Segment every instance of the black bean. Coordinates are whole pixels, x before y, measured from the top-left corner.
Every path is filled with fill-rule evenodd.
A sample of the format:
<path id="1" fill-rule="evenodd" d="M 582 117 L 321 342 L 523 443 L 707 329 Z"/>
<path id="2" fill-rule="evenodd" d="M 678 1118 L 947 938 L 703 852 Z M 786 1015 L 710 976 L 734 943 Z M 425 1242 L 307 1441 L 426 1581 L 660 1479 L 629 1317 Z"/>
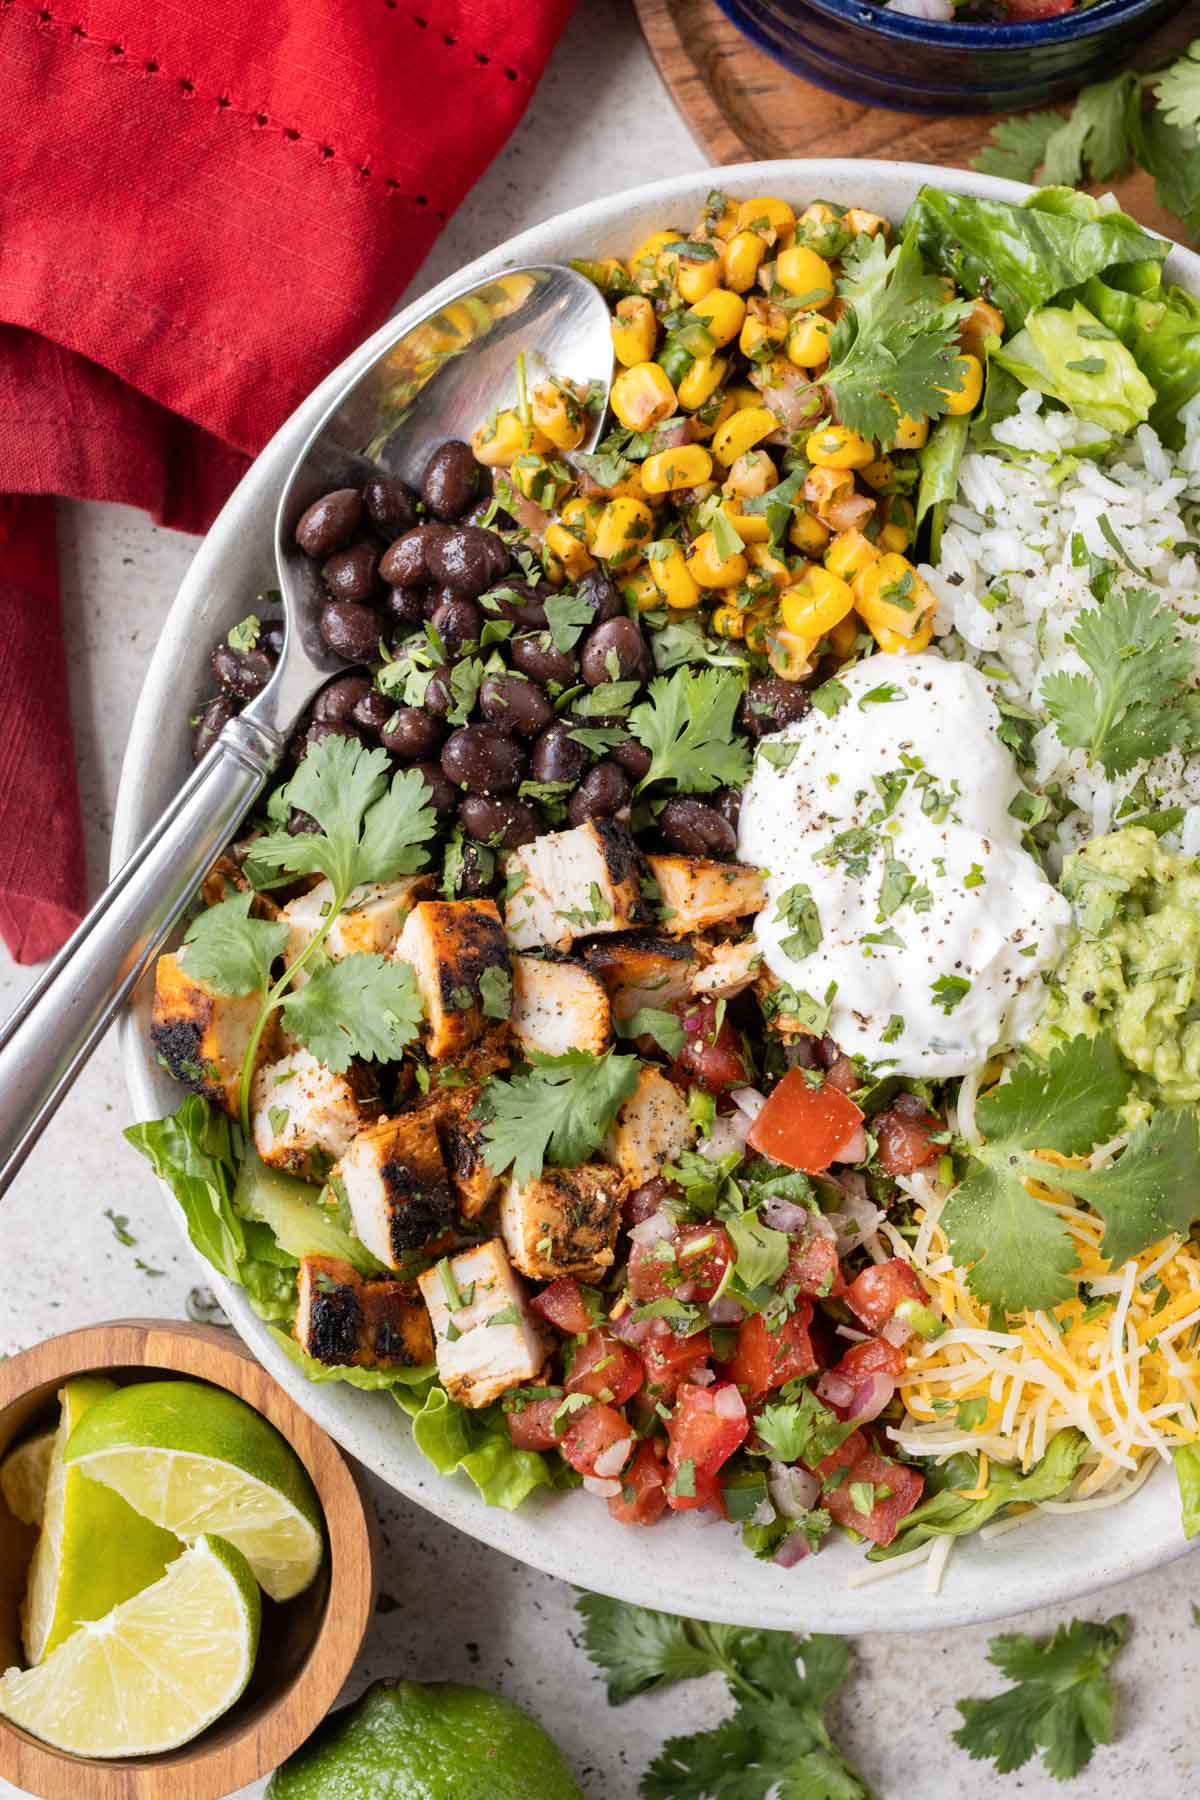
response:
<path id="1" fill-rule="evenodd" d="M 489 617 L 507 619 L 521 630 L 543 630 L 547 623 L 544 601 L 555 593 L 547 584 L 533 585 L 523 580 L 504 580 L 496 591 L 485 594 L 481 601 L 485 612 Z"/>
<path id="2" fill-rule="evenodd" d="M 459 786 L 475 793 L 487 794 L 506 793 L 516 788 L 523 774 L 525 758 L 513 740 L 489 726 L 469 725 L 453 731 L 443 747 L 441 760 L 444 774 Z"/>
<path id="3" fill-rule="evenodd" d="M 548 631 L 511 638 L 509 646 L 509 660 L 521 673 L 540 683 L 558 682 L 561 687 L 574 686 L 578 677 L 578 665 L 574 654 L 556 649 Z"/>
<path id="4" fill-rule="evenodd" d="M 378 552 L 372 545 L 361 542 L 340 551 L 323 564 L 322 574 L 327 590 L 333 599 L 348 602 L 360 602 L 369 599 L 374 589 L 378 568 Z"/>
<path id="5" fill-rule="evenodd" d="M 585 775 L 571 798 L 568 808 L 568 816 L 572 826 L 581 826 L 590 819 L 613 818 L 628 802 L 632 793 L 628 778 L 619 766 L 613 762 L 605 760 L 598 763 Z"/>
<path id="6" fill-rule="evenodd" d="M 384 600 L 382 609 L 385 616 L 394 626 L 403 629 L 410 629 L 421 623 L 424 616 L 425 589 L 417 587 L 397 587 L 389 590 Z"/>
<path id="7" fill-rule="evenodd" d="M 295 528 L 294 536 L 298 546 L 313 559 L 324 559 L 351 541 L 361 526 L 363 515 L 363 502 L 357 489 L 343 488 L 331 492 L 313 502 L 301 516 Z"/>
<path id="8" fill-rule="evenodd" d="M 608 754 L 635 782 L 643 779 L 650 769 L 652 758 L 650 751 L 638 741 L 631 737 L 611 749 Z"/>
<path id="9" fill-rule="evenodd" d="M 223 728 L 235 714 L 237 710 L 229 696 L 222 695 L 207 703 L 194 726 L 192 746 L 194 760 L 199 762 L 213 745 Z"/>
<path id="10" fill-rule="evenodd" d="M 422 777 L 430 791 L 429 802 L 439 814 L 445 815 L 454 811 L 460 800 L 460 792 L 445 776 L 438 761 L 422 760 L 411 765 Z"/>
<path id="11" fill-rule="evenodd" d="M 486 676 L 481 686 L 479 698 L 480 709 L 487 720 L 500 730 L 531 738 L 550 725 L 554 716 L 552 706 L 543 688 L 520 675 Z"/>
<path id="12" fill-rule="evenodd" d="M 785 681 L 780 677 L 772 675 L 757 678 L 750 683 L 739 710 L 739 722 L 744 730 L 757 738 L 801 719 L 810 709 L 811 699 L 807 690 L 798 683 Z"/>
<path id="13" fill-rule="evenodd" d="M 383 555 L 379 565 L 379 574 L 388 585 L 395 587 L 423 586 L 431 579 L 428 558 L 431 545 L 448 532 L 446 525 L 429 523 L 411 529 L 395 540 Z"/>
<path id="14" fill-rule="evenodd" d="M 711 803 L 732 828 L 736 835 L 739 824 L 742 795 L 738 789 L 728 787 L 718 790 L 712 797 Z"/>
<path id="15" fill-rule="evenodd" d="M 736 852 L 737 838 L 733 827 L 714 807 L 692 797 L 677 797 L 668 801 L 659 817 L 659 824 L 664 840 L 670 849 L 687 856 L 704 858 L 732 856 Z"/>
<path id="16" fill-rule="evenodd" d="M 508 797 L 494 798 L 472 793 L 464 797 L 459 808 L 459 817 L 464 829 L 470 836 L 483 842 L 496 841 L 501 848 L 514 849 L 532 841 L 541 834 L 541 825 L 534 808 Z"/>
<path id="17" fill-rule="evenodd" d="M 592 607 L 595 623 L 599 624 L 624 615 L 626 610 L 616 586 L 610 578 L 597 569 L 585 573 L 576 585 L 577 595 Z"/>
<path id="18" fill-rule="evenodd" d="M 320 692 L 313 703 L 312 714 L 314 719 L 325 721 L 336 721 L 350 716 L 356 707 L 371 691 L 371 682 L 368 677 L 360 675 L 346 675 L 331 682 Z"/>
<path id="19" fill-rule="evenodd" d="M 322 608 L 319 621 L 321 635 L 326 644 L 335 654 L 352 663 L 366 662 L 377 654 L 381 633 L 381 617 L 370 607 L 356 603 L 329 602 Z"/>
<path id="20" fill-rule="evenodd" d="M 473 600 L 462 595 L 450 595 L 440 601 L 430 617 L 430 624 L 439 634 L 451 659 L 458 659 L 467 643 L 477 644 L 483 627 L 483 616 L 478 606 Z"/>
<path id="21" fill-rule="evenodd" d="M 367 516 L 379 532 L 390 539 L 414 527 L 418 521 L 416 494 L 403 483 L 393 478 L 375 477 L 368 481 L 361 492 Z"/>
<path id="22" fill-rule="evenodd" d="M 363 741 L 362 734 L 354 723 L 348 718 L 334 720 L 313 720 L 308 727 L 304 739 L 304 753 L 315 744 L 334 737 L 341 737 Z"/>
<path id="23" fill-rule="evenodd" d="M 539 782 L 576 781 L 582 776 L 590 761 L 590 754 L 584 746 L 570 737 L 570 727 L 566 722 L 560 721 L 549 726 L 537 739 L 533 747 L 531 763 L 532 778 Z"/>
<path id="24" fill-rule="evenodd" d="M 466 513 L 477 495 L 480 476 L 479 467 L 468 444 L 459 440 L 448 440 L 433 453 L 426 466 L 421 480 L 421 497 L 430 511 L 442 519 L 456 521 Z"/>
<path id="25" fill-rule="evenodd" d="M 210 662 L 214 675 L 224 690 L 246 700 L 262 691 L 273 673 L 274 663 L 264 651 L 257 648 L 247 651 L 236 650 L 227 644 L 219 644 L 212 652 Z"/>
<path id="26" fill-rule="evenodd" d="M 423 759 L 437 754 L 445 734 L 442 721 L 423 708 L 403 705 L 391 709 L 380 734 L 382 744 L 389 752 L 406 759 Z"/>
<path id="27" fill-rule="evenodd" d="M 611 619 L 595 627 L 584 640 L 580 660 L 583 679 L 592 687 L 619 680 L 647 680 L 653 671 L 652 658 L 640 626 L 628 616 Z"/>
<path id="28" fill-rule="evenodd" d="M 257 646 L 275 661 L 282 654 L 285 634 L 283 621 L 273 620 L 264 622 Z"/>
<path id="29" fill-rule="evenodd" d="M 444 719 L 455 703 L 450 684 L 450 669 L 448 665 L 443 665 L 432 672 L 424 693 L 423 704 L 425 711 L 437 718 Z"/>
<path id="30" fill-rule="evenodd" d="M 473 597 L 481 595 L 496 583 L 498 557 L 493 545 L 493 534 L 478 527 L 461 526 L 430 542 L 426 554 L 427 566 L 434 581 L 458 593 Z"/>
<path id="31" fill-rule="evenodd" d="M 395 705 L 383 694 L 373 688 L 355 704 L 350 715 L 354 723 L 369 736 L 378 737 L 393 716 Z"/>

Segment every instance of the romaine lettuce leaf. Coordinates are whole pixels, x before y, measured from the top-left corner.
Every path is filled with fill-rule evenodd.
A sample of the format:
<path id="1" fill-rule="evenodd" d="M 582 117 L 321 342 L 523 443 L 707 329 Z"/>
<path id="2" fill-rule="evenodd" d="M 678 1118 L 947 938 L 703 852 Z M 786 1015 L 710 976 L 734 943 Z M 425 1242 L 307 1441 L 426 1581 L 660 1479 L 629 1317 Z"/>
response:
<path id="1" fill-rule="evenodd" d="M 1164 290 L 1159 296 L 1147 298 L 1123 292 L 1098 278 L 1091 278 L 1076 295 L 1105 328 L 1112 330 L 1132 355 L 1143 375 L 1151 382 L 1157 397 L 1149 416 L 1150 423 L 1169 448 L 1181 448 L 1185 433 L 1178 416 L 1181 408 L 1200 390 L 1200 301 L 1177 286 Z"/>
<path id="2" fill-rule="evenodd" d="M 916 506 L 916 524 L 918 529 L 927 515 L 932 514 L 929 557 L 935 564 L 939 558 L 942 524 L 946 506 L 955 496 L 961 462 L 967 442 L 970 420 L 964 415 L 946 415 L 936 422 L 927 442 L 918 455 L 920 475 Z"/>
<path id="3" fill-rule="evenodd" d="M 292 1175 L 264 1164 L 249 1145 L 239 1167 L 233 1197 L 233 1206 L 240 1217 L 269 1226 L 280 1249 L 296 1260 L 312 1254 L 339 1258 L 365 1274 L 384 1274 L 388 1272 L 340 1222 L 337 1213 L 320 1202 L 321 1189 Z"/>
<path id="4" fill-rule="evenodd" d="M 1029 314 L 1023 329 L 992 353 L 992 360 L 1024 384 L 1066 404 L 1077 416 L 1115 432 L 1128 432 L 1148 418 L 1156 398 L 1155 389 L 1139 368 L 1131 352 L 1077 300 L 1070 308 L 1044 305 Z"/>
<path id="5" fill-rule="evenodd" d="M 1180 1493 L 1182 1524 L 1185 1538 L 1190 1539 L 1200 1534 L 1200 1444 L 1177 1446 L 1173 1452 L 1174 1464 Z"/>
<path id="6" fill-rule="evenodd" d="M 537 1488 L 573 1485 L 576 1479 L 566 1464 L 555 1467 L 550 1458 L 537 1452 L 513 1447 L 503 1410 L 498 1404 L 475 1412 L 457 1406 L 440 1386 L 432 1385 L 418 1411 L 406 1396 L 396 1393 L 397 1400 L 412 1418 L 414 1444 L 443 1476 L 460 1470 L 469 1476 L 488 1505 L 514 1510 Z"/>
<path id="7" fill-rule="evenodd" d="M 1088 1446 L 1088 1439 L 1074 1427 L 1058 1431 L 1051 1439 L 1041 1460 L 1026 1475 L 1018 1468 L 992 1462 L 990 1467 L 985 1498 L 968 1501 L 960 1490 L 967 1477 L 969 1462 L 971 1486 L 978 1484 L 977 1458 L 951 1459 L 959 1466 L 955 1486 L 939 1486 L 930 1471 L 925 1499 L 901 1521 L 895 1539 L 886 1547 L 878 1546 L 867 1554 L 870 1561 L 886 1560 L 920 1546 L 934 1536 L 947 1535 L 954 1537 L 972 1534 L 1009 1505 L 1034 1503 L 1055 1498 L 1073 1481 Z"/>
<path id="8" fill-rule="evenodd" d="M 414 1395 L 414 1413 L 423 1405 L 429 1388 L 436 1377 L 436 1368 L 433 1364 L 385 1369 L 325 1364 L 308 1355 L 291 1335 L 271 1325 L 271 1334 L 280 1348 L 302 1371 L 307 1379 L 315 1383 L 341 1382 L 364 1391 L 410 1389 L 423 1391 Z M 409 1404 L 407 1395 L 403 1404 Z"/>

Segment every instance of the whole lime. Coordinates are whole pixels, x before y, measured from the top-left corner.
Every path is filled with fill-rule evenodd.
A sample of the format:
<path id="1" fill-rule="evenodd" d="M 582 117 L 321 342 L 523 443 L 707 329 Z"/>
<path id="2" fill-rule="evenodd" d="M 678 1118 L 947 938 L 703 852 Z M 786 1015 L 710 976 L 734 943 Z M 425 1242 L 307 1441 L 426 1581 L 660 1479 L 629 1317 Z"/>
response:
<path id="1" fill-rule="evenodd" d="M 399 1680 L 375 1683 L 354 1705 L 334 1713 L 270 1780 L 266 1800 L 581 1800 L 581 1790 L 558 1748 L 538 1724 L 512 1702 L 479 1689 L 451 1683 L 422 1684 Z"/>

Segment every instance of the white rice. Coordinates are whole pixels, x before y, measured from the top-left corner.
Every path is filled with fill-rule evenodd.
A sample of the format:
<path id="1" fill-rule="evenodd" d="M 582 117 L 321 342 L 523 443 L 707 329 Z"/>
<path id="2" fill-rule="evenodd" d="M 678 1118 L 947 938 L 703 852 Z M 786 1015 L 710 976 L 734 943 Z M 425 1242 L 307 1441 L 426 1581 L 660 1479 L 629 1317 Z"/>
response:
<path id="1" fill-rule="evenodd" d="M 957 499 L 948 509 L 938 568 L 920 570 L 939 599 L 936 627 L 947 653 L 964 655 L 990 678 L 995 694 L 1045 718 L 1039 699 L 1042 682 L 1052 671 L 1088 671 L 1066 638 L 1081 611 L 1093 604 L 1088 566 L 1073 563 L 1073 539 L 1112 563 L 1118 559 L 1103 522 L 1140 573 L 1121 565 L 1120 585 L 1150 588 L 1180 615 L 1180 632 L 1200 642 L 1200 395 L 1181 412 L 1187 438 L 1180 452 L 1168 451 L 1146 424 L 1128 438 L 1115 439 L 1067 412 L 1041 411 L 1042 397 L 1029 390 L 994 434 L 1013 454 L 968 454 L 963 458 Z M 1085 751 L 1066 749 L 1048 719 L 1032 742 L 1037 765 L 1025 775 L 1037 789 L 1059 784 L 1071 806 L 1057 828 L 1057 850 L 1063 854 L 1122 823 L 1121 804 L 1134 796 L 1124 815 L 1175 806 L 1185 809 L 1181 827 L 1162 841 L 1189 854 L 1200 853 L 1200 758 L 1171 753 L 1114 778 L 1089 763 Z"/>

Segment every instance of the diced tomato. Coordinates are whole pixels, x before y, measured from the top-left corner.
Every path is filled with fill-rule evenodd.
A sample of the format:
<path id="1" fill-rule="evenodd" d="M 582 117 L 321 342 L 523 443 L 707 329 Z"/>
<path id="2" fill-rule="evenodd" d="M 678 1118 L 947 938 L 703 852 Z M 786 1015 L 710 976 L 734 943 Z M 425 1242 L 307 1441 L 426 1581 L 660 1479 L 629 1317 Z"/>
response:
<path id="1" fill-rule="evenodd" d="M 552 1398 L 529 1402 L 519 1411 L 509 1411 L 506 1416 L 511 1440 L 515 1448 L 539 1451 L 557 1447 L 559 1439 L 554 1430 L 553 1423 L 555 1415 L 562 1403 L 561 1398 Z"/>
<path id="2" fill-rule="evenodd" d="M 646 1389 L 653 1398 L 667 1403 L 672 1400 L 681 1381 L 695 1368 L 704 1366 L 713 1352 L 708 1333 L 703 1332 L 682 1338 L 666 1327 L 652 1330 L 640 1347 L 645 1373 Z"/>
<path id="3" fill-rule="evenodd" d="M 558 1446 L 565 1460 L 582 1475 L 595 1475 L 595 1461 L 620 1441 L 627 1439 L 632 1450 L 632 1430 L 624 1416 L 611 1405 L 598 1402 L 570 1415 L 567 1428 L 558 1440 Z"/>
<path id="4" fill-rule="evenodd" d="M 714 1223 L 703 1223 L 683 1227 L 670 1236 L 648 1244 L 634 1243 L 628 1266 L 630 1292 L 636 1300 L 647 1301 L 676 1295 L 682 1287 L 698 1300 L 708 1300 L 720 1285 L 727 1266 L 734 1258 L 733 1245 L 724 1228 Z"/>
<path id="5" fill-rule="evenodd" d="M 596 1329 L 589 1332 L 583 1343 L 574 1347 L 570 1371 L 565 1383 L 567 1392 L 581 1392 L 619 1407 L 642 1386 L 643 1372 L 641 1359 L 634 1350 L 607 1332 Z"/>
<path id="6" fill-rule="evenodd" d="M 860 1129 L 864 1116 L 858 1106 L 827 1081 L 818 1086 L 811 1086 L 802 1069 L 789 1069 L 776 1086 L 755 1119 L 748 1136 L 748 1146 L 775 1161 L 809 1173 L 820 1173 L 827 1169 Z"/>
<path id="7" fill-rule="evenodd" d="M 668 1427 L 668 1466 L 670 1473 L 666 1504 L 674 1510 L 688 1510 L 720 1502 L 720 1491 L 716 1473 L 746 1438 L 749 1430 L 749 1420 L 737 1389 L 729 1382 L 706 1388 L 685 1384 L 680 1387 L 677 1402 Z M 724 1394 L 735 1396 L 741 1412 L 731 1414 L 717 1409 L 718 1398 Z M 679 1493 L 679 1486 L 694 1487 L 695 1493 Z M 725 1400 L 720 1405 L 732 1409 L 732 1402 Z"/>
<path id="8" fill-rule="evenodd" d="M 892 1258 L 880 1264 L 869 1266 L 860 1273 L 847 1288 L 845 1297 L 848 1305 L 870 1331 L 877 1332 L 894 1317 L 897 1308 L 904 1300 L 914 1300 L 927 1307 L 928 1296 L 915 1272 L 908 1263 L 899 1258 Z"/>
<path id="9" fill-rule="evenodd" d="M 823 1487 L 820 1502 L 836 1521 L 880 1545 L 892 1543 L 900 1522 L 919 1502 L 924 1486 L 924 1476 L 908 1466 L 869 1450 L 849 1465 L 843 1478 L 832 1488 Z"/>
<path id="10" fill-rule="evenodd" d="M 869 1446 L 865 1434 L 860 1430 L 855 1430 L 828 1456 L 813 1466 L 813 1472 L 824 1481 L 837 1469 L 851 1466 L 869 1451 Z"/>
<path id="11" fill-rule="evenodd" d="M 926 1110 L 918 1098 L 912 1094 L 900 1093 L 890 1108 L 877 1115 L 871 1125 L 877 1141 L 877 1161 L 884 1174 L 893 1177 L 907 1174 L 936 1160 L 941 1147 L 933 1141 L 933 1134 L 943 1131 L 943 1122 Z"/>
<path id="12" fill-rule="evenodd" d="M 780 1285 L 783 1290 L 794 1285 L 802 1294 L 823 1298 L 838 1298 L 846 1292 L 846 1285 L 839 1262 L 835 1240 L 809 1230 L 802 1236 L 792 1237 L 788 1263 Z"/>
<path id="13" fill-rule="evenodd" d="M 809 1333 L 812 1316 L 811 1302 L 802 1299 L 777 1330 L 772 1331 L 761 1314 L 751 1315 L 739 1325 L 735 1354 L 727 1369 L 730 1379 L 751 1396 L 757 1396 L 792 1379 L 812 1373 L 818 1368 Z"/>
<path id="14" fill-rule="evenodd" d="M 852 1059 L 840 1052 L 826 1070 L 826 1082 L 845 1094 L 850 1095 L 863 1085 L 862 1076 Z"/>
<path id="15" fill-rule="evenodd" d="M 866 1421 L 878 1416 L 894 1395 L 897 1380 L 904 1370 L 906 1361 L 905 1353 L 885 1340 L 876 1338 L 852 1346 L 817 1384 L 817 1394 L 840 1418 Z"/>
<path id="16" fill-rule="evenodd" d="M 730 1089 L 748 1085 L 750 1079 L 740 1038 L 728 1019 L 723 1017 L 717 1027 L 717 1002 L 710 999 L 689 1001 L 678 1009 L 687 1041 L 672 1067 L 672 1073 L 678 1080 L 700 1086 L 711 1094 L 718 1095 Z"/>
<path id="17" fill-rule="evenodd" d="M 906 1364 L 906 1352 L 883 1339 L 873 1338 L 850 1347 L 831 1372 L 852 1380 L 867 1374 L 888 1374 L 898 1378 L 904 1371 Z"/>
<path id="18" fill-rule="evenodd" d="M 639 1447 L 633 1461 L 621 1476 L 621 1494 L 608 1499 L 608 1508 L 612 1517 L 620 1522 L 648 1526 L 654 1524 L 666 1510 L 667 1500 L 665 1487 L 668 1472 L 660 1453 L 660 1441 L 646 1440 Z"/>
<path id="19" fill-rule="evenodd" d="M 572 1278 L 562 1277 L 554 1281 L 531 1300 L 531 1309 L 564 1334 L 575 1335 L 592 1330 L 593 1320 L 579 1283 Z"/>

